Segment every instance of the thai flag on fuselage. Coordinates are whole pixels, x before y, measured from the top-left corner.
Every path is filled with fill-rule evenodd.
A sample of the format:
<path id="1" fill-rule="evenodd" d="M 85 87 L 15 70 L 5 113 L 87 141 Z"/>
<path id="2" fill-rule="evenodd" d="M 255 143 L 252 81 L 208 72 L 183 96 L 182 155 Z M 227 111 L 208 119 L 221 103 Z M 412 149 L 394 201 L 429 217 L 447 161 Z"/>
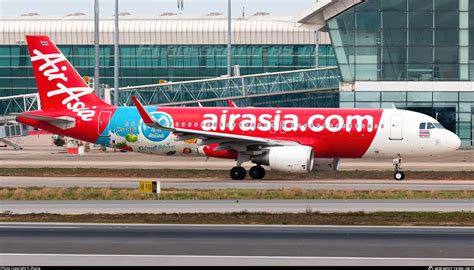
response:
<path id="1" fill-rule="evenodd" d="M 428 130 L 420 129 L 419 132 L 419 137 L 422 138 L 430 138 L 430 130 Z"/>

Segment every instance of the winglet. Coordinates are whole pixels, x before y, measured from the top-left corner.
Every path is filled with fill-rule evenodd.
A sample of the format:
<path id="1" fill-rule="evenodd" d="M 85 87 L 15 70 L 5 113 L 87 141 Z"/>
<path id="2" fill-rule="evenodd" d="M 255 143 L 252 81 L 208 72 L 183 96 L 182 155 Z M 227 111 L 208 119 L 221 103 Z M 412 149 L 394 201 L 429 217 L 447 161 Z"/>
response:
<path id="1" fill-rule="evenodd" d="M 145 108 L 139 101 L 135 96 L 132 96 L 132 99 L 136 106 L 138 110 L 141 117 L 142 117 L 143 121 L 146 125 L 156 129 L 172 131 L 174 133 L 175 129 L 163 126 L 156 121 L 155 119 Z"/>
<path id="2" fill-rule="evenodd" d="M 229 107 L 232 107 L 237 108 L 237 106 L 233 101 L 229 99 L 228 101 L 227 99 Z"/>
<path id="3" fill-rule="evenodd" d="M 135 96 L 132 96 L 132 99 L 139 112 L 139 113 L 143 120 L 146 125 L 151 125 L 155 123 L 155 120 L 152 115 L 149 114 L 144 107 L 140 102 Z"/>

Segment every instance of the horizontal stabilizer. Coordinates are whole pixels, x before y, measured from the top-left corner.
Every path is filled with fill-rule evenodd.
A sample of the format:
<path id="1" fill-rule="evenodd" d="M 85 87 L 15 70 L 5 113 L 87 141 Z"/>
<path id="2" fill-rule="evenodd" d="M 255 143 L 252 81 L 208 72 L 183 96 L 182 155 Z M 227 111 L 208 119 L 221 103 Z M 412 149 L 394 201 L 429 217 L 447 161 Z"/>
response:
<path id="1" fill-rule="evenodd" d="M 50 124 L 62 129 L 67 129 L 75 127 L 76 120 L 74 118 L 66 116 L 54 117 L 44 116 L 40 115 L 26 114 L 20 114 L 18 115 L 17 116 L 17 120 L 19 116 L 20 117 L 37 120 L 45 122 L 47 122 Z"/>

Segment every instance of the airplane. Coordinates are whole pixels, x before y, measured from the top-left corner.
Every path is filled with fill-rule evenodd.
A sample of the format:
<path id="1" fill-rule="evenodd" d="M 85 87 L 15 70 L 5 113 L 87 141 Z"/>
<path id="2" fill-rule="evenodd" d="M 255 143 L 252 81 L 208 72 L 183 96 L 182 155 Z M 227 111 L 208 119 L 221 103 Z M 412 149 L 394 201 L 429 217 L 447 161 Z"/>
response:
<path id="1" fill-rule="evenodd" d="M 460 147 L 461 142 L 457 135 L 446 129 L 432 117 L 412 111 L 393 109 L 298 108 L 270 108 L 238 107 L 231 101 L 228 107 L 167 107 L 143 106 L 138 98 L 132 97 L 136 106 L 124 107 L 113 106 L 98 98 L 52 41 L 47 36 L 29 35 L 26 38 L 39 94 L 41 110 L 27 112 L 17 115 L 17 121 L 53 133 L 92 143 L 140 153 L 173 156 L 200 156 L 235 160 L 237 165 L 230 170 L 230 177 L 235 180 L 244 180 L 248 174 L 242 164 L 248 162 L 255 164 L 248 172 L 251 179 L 263 179 L 266 171 L 264 166 L 276 171 L 299 173 L 337 169 L 340 158 L 394 158 L 394 179 L 403 180 L 405 175 L 400 166 L 401 157 L 423 157 L 455 151 Z"/>

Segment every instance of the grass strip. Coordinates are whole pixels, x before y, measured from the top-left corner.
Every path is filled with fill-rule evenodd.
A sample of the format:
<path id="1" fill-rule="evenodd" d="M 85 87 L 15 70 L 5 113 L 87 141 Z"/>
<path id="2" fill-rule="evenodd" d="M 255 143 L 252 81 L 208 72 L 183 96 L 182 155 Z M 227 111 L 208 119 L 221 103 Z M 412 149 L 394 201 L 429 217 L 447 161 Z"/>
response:
<path id="1" fill-rule="evenodd" d="M 474 213 L 458 212 L 443 213 L 435 212 L 383 212 L 369 213 L 359 212 L 337 213 L 317 213 L 319 212 L 277 214 L 269 213 L 248 213 L 243 212 L 223 214 L 217 213 L 168 214 L 87 214 L 73 215 L 51 214 L 0 214 L 0 222 L 63 222 L 86 223 L 108 223 L 181 224 L 269 224 L 292 225 L 362 225 L 395 226 L 474 226 Z"/>
<path id="2" fill-rule="evenodd" d="M 259 190 L 253 189 L 220 189 L 198 190 L 176 189 L 163 189 L 160 195 L 140 193 L 138 189 L 110 188 L 50 187 L 33 187 L 29 188 L 0 188 L 0 200 L 227 200 L 250 199 L 293 199 L 297 200 L 308 199 L 474 199 L 474 191 L 470 190 L 458 191 L 452 191 L 434 190 L 430 191 L 422 190 L 315 190 L 296 188 Z"/>

